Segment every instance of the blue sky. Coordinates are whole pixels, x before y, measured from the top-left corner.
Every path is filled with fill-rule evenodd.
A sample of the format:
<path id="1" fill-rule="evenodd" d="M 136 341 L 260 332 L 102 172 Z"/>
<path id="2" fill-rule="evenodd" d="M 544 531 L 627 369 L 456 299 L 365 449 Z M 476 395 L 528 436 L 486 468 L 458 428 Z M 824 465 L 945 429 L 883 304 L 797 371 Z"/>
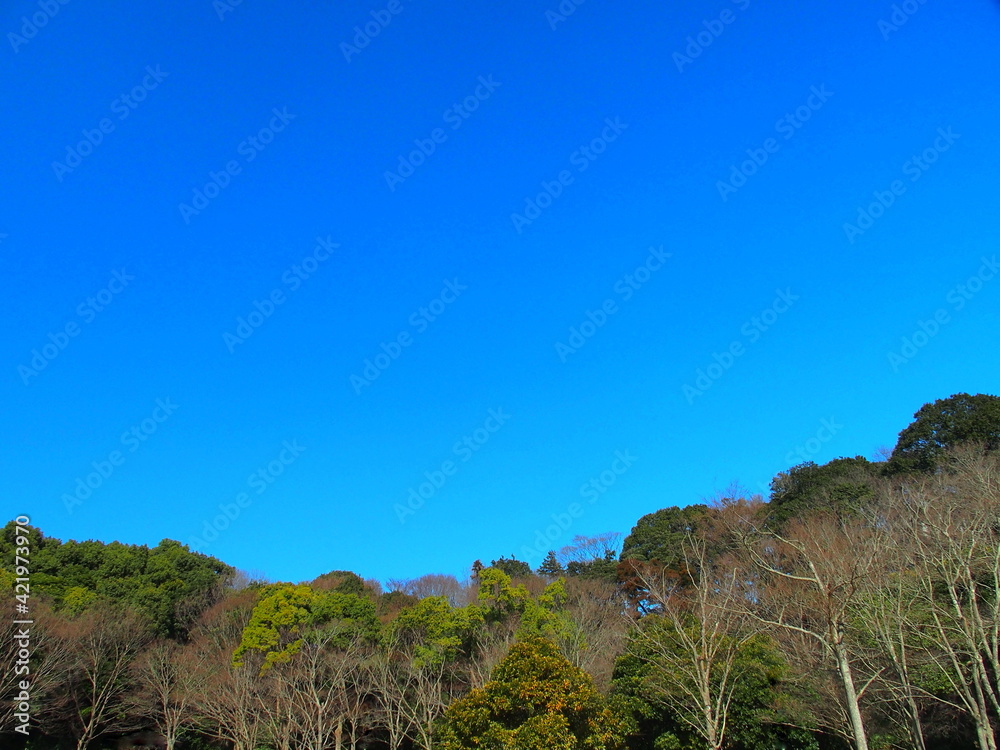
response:
<path id="1" fill-rule="evenodd" d="M 803 457 L 820 462 L 888 447 L 923 403 L 959 392 L 1000 394 L 997 165 L 1000 4 L 986 1 L 770 5 L 753 0 L 623 4 L 597 0 L 464 6 L 414 0 L 283 3 L 260 1 L 108 5 L 16 0 L 0 9 L 0 91 L 5 105 L 0 214 L 3 428 L 0 437 L 3 515 L 26 513 L 50 536 L 152 544 L 170 537 L 271 578 L 297 581 L 339 568 L 382 579 L 440 572 L 464 575 L 472 561 L 568 543 L 573 535 L 628 530 L 645 512 L 698 501 L 738 480 L 755 490 Z"/>

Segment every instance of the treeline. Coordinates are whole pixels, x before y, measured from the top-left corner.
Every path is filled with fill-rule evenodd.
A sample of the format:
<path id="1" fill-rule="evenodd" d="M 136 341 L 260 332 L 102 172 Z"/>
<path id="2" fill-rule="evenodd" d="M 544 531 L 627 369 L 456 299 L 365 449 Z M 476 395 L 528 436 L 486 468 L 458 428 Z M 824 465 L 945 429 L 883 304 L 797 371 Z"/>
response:
<path id="1" fill-rule="evenodd" d="M 195 750 L 411 750 L 697 750 L 996 749 L 1000 700 L 1000 397 L 960 394 L 921 407 L 884 461 L 856 457 L 793 467 L 775 477 L 768 502 L 733 488 L 702 504 L 664 508 L 641 518 L 628 536 L 605 534 L 551 552 L 536 571 L 514 557 L 473 564 L 468 582 L 437 574 L 380 584 L 340 570 L 301 584 L 261 582 L 168 539 L 155 548 L 50 539 L 32 528 L 32 723 L 30 740 L 13 732 L 17 679 L 9 669 L 0 684 L 0 745 L 13 748 L 101 748 L 136 742 Z M 0 537 L 0 585 L 13 589 L 16 528 L 8 523 Z M 12 611 L 1 624 L 4 668 L 16 659 Z"/>

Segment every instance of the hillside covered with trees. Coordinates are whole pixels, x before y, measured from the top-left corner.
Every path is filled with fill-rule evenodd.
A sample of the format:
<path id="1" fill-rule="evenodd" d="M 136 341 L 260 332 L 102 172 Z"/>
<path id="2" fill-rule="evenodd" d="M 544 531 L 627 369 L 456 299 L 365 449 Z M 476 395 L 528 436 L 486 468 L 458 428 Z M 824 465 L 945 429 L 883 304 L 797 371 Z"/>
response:
<path id="1" fill-rule="evenodd" d="M 652 508 L 627 534 L 583 538 L 550 553 L 536 571 L 515 557 L 471 564 L 468 581 L 438 574 L 381 583 L 342 570 L 302 583 L 259 581 L 174 540 L 153 547 L 58 540 L 30 527 L 32 613 L 30 738 L 14 732 L 19 677 L 7 670 L 0 685 L 0 745 L 11 748 L 95 750 L 134 740 L 191 750 L 473 750 L 873 750 L 887 748 L 996 750 L 1000 700 L 1000 397 L 960 394 L 923 405 L 884 461 L 850 457 L 789 467 L 773 479 L 768 499 L 730 488 L 701 504 Z M 0 533 L 0 583 L 14 589 L 19 531 L 11 522 Z M 5 668 L 17 659 L 13 611 L 1 623 Z"/>

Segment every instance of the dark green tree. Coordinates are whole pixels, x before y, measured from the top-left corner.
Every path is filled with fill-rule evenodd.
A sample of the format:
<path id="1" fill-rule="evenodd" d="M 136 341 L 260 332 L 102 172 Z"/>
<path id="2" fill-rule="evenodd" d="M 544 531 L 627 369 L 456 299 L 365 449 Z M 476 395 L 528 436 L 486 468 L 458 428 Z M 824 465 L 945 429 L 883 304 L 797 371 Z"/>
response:
<path id="1" fill-rule="evenodd" d="M 551 578 L 556 578 L 562 575 L 564 571 L 557 559 L 554 551 L 550 550 L 536 571 L 538 575 Z"/>
<path id="2" fill-rule="evenodd" d="M 510 558 L 501 557 L 497 560 L 493 560 L 490 567 L 498 569 L 502 571 L 512 578 L 524 578 L 532 575 L 530 565 L 526 562 L 517 559 L 513 554 Z"/>
<path id="3" fill-rule="evenodd" d="M 778 474 L 772 481 L 770 501 L 764 511 L 769 524 L 779 529 L 792 518 L 801 518 L 811 512 L 821 510 L 839 514 L 855 512 L 870 503 L 875 494 L 875 485 L 878 467 L 859 455 L 853 458 L 839 458 L 822 465 L 809 462 L 798 465 Z"/>
<path id="4" fill-rule="evenodd" d="M 617 553 L 611 549 L 607 549 L 603 557 L 585 561 L 571 561 L 567 563 L 566 574 L 570 576 L 613 583 L 618 580 L 618 568 Z"/>
<path id="5" fill-rule="evenodd" d="M 932 473 L 938 468 L 941 457 L 946 449 L 969 443 L 980 443 L 987 451 L 1000 449 L 1000 397 L 982 394 L 972 395 L 960 393 L 924 405 L 914 415 L 914 421 L 901 432 L 896 445 L 886 467 L 886 471 L 891 475 L 916 472 Z"/>
<path id="6" fill-rule="evenodd" d="M 742 647 L 733 669 L 740 675 L 732 687 L 732 697 L 726 708 L 728 719 L 726 747 L 732 750 L 757 750 L 761 748 L 785 748 L 789 750 L 816 750 L 819 746 L 813 732 L 790 725 L 808 725 L 812 723 L 806 704 L 790 691 L 782 680 L 786 667 L 775 645 L 762 636 L 751 640 Z M 671 625 L 660 618 L 653 616 L 642 619 L 638 626 L 644 634 L 640 638 L 636 629 L 631 636 L 632 646 L 616 661 L 612 696 L 623 709 L 631 713 L 636 729 L 627 742 L 632 750 L 662 749 L 681 750 L 704 750 L 708 744 L 663 699 L 664 689 L 688 674 L 688 670 L 677 670 L 677 664 L 664 663 L 651 644 L 659 640 L 661 650 L 672 645 Z M 684 652 L 676 643 L 678 655 Z"/>
<path id="7" fill-rule="evenodd" d="M 689 532 L 696 530 L 708 511 L 707 506 L 699 504 L 682 507 L 668 507 L 641 517 L 623 542 L 621 560 L 631 559 L 644 562 L 657 561 L 667 567 L 673 567 L 679 559 L 682 541 Z"/>
<path id="8" fill-rule="evenodd" d="M 191 551 L 180 542 L 165 539 L 152 549 L 144 545 L 128 545 L 117 542 L 107 544 L 97 541 L 62 541 L 44 535 L 39 529 L 31 532 L 32 592 L 47 595 L 59 606 L 75 611 L 99 598 L 111 603 L 130 606 L 150 620 L 157 635 L 182 636 L 198 615 L 222 596 L 224 586 L 234 574 L 234 569 L 215 558 Z M 14 559 L 15 526 L 10 522 L 0 533 L 0 567 L 10 568 Z"/>

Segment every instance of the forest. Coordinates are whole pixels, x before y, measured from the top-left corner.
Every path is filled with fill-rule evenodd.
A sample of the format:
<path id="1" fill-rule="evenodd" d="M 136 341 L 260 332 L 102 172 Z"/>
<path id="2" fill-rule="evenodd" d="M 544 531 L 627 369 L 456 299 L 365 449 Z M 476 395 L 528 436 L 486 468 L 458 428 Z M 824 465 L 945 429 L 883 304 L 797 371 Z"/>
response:
<path id="1" fill-rule="evenodd" d="M 49 538 L 38 528 L 8 523 L 0 536 L 0 584 L 15 591 L 18 549 L 31 549 L 30 726 L 19 732 L 18 628 L 13 593 L 3 605 L 0 747 L 84 750 L 145 746 L 184 750 L 831 750 L 997 750 L 1000 706 L 1000 397 L 961 393 L 923 405 L 882 455 L 794 465 L 773 478 L 768 498 L 732 486 L 691 505 L 662 507 L 638 519 L 630 533 L 582 537 L 548 554 L 537 570 L 513 556 L 471 564 L 468 580 L 436 574 L 382 582 L 335 570 L 301 583 L 267 581 L 168 539 L 154 547 Z"/>

